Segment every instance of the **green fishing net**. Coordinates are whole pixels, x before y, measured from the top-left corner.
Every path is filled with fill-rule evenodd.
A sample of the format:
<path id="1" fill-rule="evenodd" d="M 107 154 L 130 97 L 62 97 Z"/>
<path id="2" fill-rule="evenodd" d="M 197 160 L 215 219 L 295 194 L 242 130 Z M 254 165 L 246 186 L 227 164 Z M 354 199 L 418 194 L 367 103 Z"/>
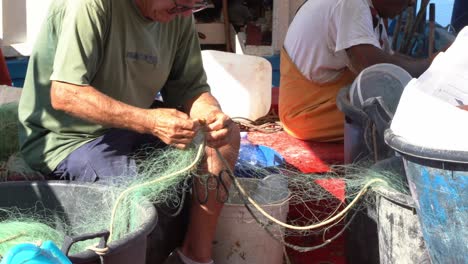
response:
<path id="1" fill-rule="evenodd" d="M 197 169 L 205 150 L 203 139 L 197 139 L 191 148 L 184 150 L 169 148 L 160 149 L 144 148 L 135 157 L 146 157 L 138 161 L 134 172 L 129 173 L 136 176 L 116 175 L 112 183 L 106 185 L 101 198 L 93 198 L 74 195 L 71 191 L 69 195 L 73 202 L 74 210 L 79 213 L 79 219 L 74 219 L 71 225 L 61 217 L 50 218 L 51 215 L 60 215 L 57 211 L 38 214 L 34 207 L 25 212 L 14 208 L 4 208 L 6 213 L 0 215 L 0 255 L 5 254 L 12 244 L 50 239 L 60 246 L 65 236 L 73 236 L 109 230 L 111 233 L 110 242 L 124 238 L 139 228 L 145 219 L 145 210 L 141 210 L 141 205 L 148 202 L 155 204 L 165 204 L 176 208 L 182 206 L 181 189 L 190 189 L 189 180 L 195 177 L 205 188 L 229 194 L 229 202 L 235 200 L 244 205 L 262 228 L 277 240 L 289 247 L 302 251 L 317 249 L 319 245 L 298 245 L 286 240 L 287 237 L 323 234 L 332 227 L 339 226 L 344 230 L 355 212 L 364 208 L 372 202 L 372 188 L 383 187 L 407 194 L 409 190 L 403 176 L 390 172 L 373 170 L 366 167 L 354 165 L 334 167 L 331 172 L 322 174 L 305 174 L 295 170 L 282 167 L 266 168 L 251 166 L 243 166 L 244 175 L 250 175 L 251 184 L 238 179 L 228 167 L 223 157 L 219 156 L 224 163 L 225 171 L 216 177 L 208 176 L 197 176 Z M 274 203 L 284 204 L 291 210 L 287 219 L 278 219 L 268 214 L 268 208 Z M 97 242 L 93 241 L 80 244 L 73 249 L 72 253 L 80 252 Z M 202 203 L 205 198 L 203 193 L 193 193 Z M 323 243 L 327 243 L 337 237 L 325 238 Z M 216 199 L 225 202 L 222 195 L 217 195 Z M 95 183 L 102 190 L 103 185 Z"/>
<path id="2" fill-rule="evenodd" d="M 18 105 L 17 101 L 12 103 L 0 104 L 0 162 L 6 162 L 10 156 L 15 153 L 19 151 L 18 134 Z"/>
<path id="3" fill-rule="evenodd" d="M 104 185 L 99 183 L 90 184 L 91 188 L 85 192 L 80 189 L 79 193 L 71 184 L 69 193 L 61 193 L 62 203 L 69 207 L 73 207 L 74 215 L 65 215 L 59 206 L 55 208 L 49 208 L 40 201 L 53 194 L 37 194 L 37 202 L 30 208 L 9 207 L 0 211 L 0 256 L 5 255 L 8 249 L 19 243 L 34 243 L 38 241 L 51 240 L 61 246 L 66 236 L 77 236 L 85 234 L 96 233 L 106 230 L 111 231 L 110 242 L 124 238 L 141 227 L 144 222 L 148 220 L 146 214 L 150 213 L 141 205 L 148 204 L 160 204 L 167 203 L 174 207 L 181 206 L 183 201 L 180 197 L 180 186 L 197 165 L 202 156 L 202 146 L 196 147 L 186 150 L 179 150 L 171 148 L 159 149 L 150 148 L 144 149 L 135 155 L 147 157 L 137 164 L 135 176 L 117 175 L 112 183 Z M 79 243 L 71 249 L 71 254 L 83 251 L 90 246 L 96 244 L 96 240 Z"/>

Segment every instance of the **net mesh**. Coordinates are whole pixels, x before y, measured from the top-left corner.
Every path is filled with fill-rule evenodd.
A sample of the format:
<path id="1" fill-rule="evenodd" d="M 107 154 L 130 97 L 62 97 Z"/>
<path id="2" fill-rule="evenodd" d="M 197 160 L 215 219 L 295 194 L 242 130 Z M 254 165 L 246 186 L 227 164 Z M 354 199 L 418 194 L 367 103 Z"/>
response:
<path id="1" fill-rule="evenodd" d="M 20 243 L 34 243 L 38 241 L 51 240 L 60 246 L 65 236 L 73 236 L 109 230 L 111 232 L 110 241 L 122 239 L 139 228 L 147 219 L 147 211 L 141 208 L 143 203 L 164 204 L 174 208 L 180 208 L 184 199 L 180 194 L 192 188 L 190 184 L 194 177 L 204 184 L 206 189 L 216 189 L 221 192 L 229 194 L 229 201 L 243 204 L 265 231 L 287 246 L 300 251 L 314 250 L 329 243 L 341 234 L 351 220 L 354 213 L 373 202 L 372 189 L 378 187 L 389 188 L 408 195 L 408 188 L 404 177 L 394 173 L 369 169 L 366 164 L 333 167 L 331 172 L 322 174 L 305 174 L 291 168 L 277 167 L 263 168 L 247 164 L 242 165 L 243 175 L 248 175 L 254 183 L 239 181 L 221 156 L 225 166 L 222 174 L 212 177 L 198 175 L 196 171 L 204 153 L 205 147 L 202 132 L 191 147 L 185 151 L 171 148 L 158 149 L 146 147 L 134 155 L 138 165 L 127 175 L 115 175 L 112 182 L 101 188 L 101 199 L 77 196 L 70 192 L 69 197 L 75 201 L 74 205 L 77 215 L 70 220 L 70 216 L 64 216 L 62 212 L 46 209 L 36 204 L 28 208 L 3 208 L 0 212 L 0 256 L 5 254 L 13 246 Z M 17 171 L 31 172 L 19 156 L 11 155 L 17 152 L 17 104 L 0 105 L 0 130 L 3 134 L 0 138 L 0 150 L 2 166 L 8 163 Z M 286 204 L 289 211 L 287 218 L 269 215 L 269 209 L 272 205 L 281 206 Z M 292 242 L 291 237 L 303 237 L 312 235 L 321 236 L 322 240 L 312 244 Z M 81 252 L 97 241 L 85 241 L 73 247 L 71 253 Z M 194 193 L 202 203 L 206 198 L 206 192 Z M 342 231 L 331 237 L 328 231 L 334 227 Z M 99 182 L 94 185 L 102 186 Z"/>

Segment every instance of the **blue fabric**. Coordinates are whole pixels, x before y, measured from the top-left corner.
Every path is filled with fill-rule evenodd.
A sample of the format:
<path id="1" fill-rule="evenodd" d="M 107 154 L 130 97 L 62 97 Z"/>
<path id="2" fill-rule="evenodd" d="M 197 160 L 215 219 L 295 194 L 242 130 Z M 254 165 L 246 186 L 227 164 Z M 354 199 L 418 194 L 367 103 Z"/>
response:
<path id="1" fill-rule="evenodd" d="M 256 174 L 255 167 L 264 168 L 266 173 L 270 168 L 274 170 L 274 169 L 284 164 L 285 162 L 283 157 L 277 152 L 273 149 L 266 146 L 254 144 L 244 140 L 241 144 L 239 152 L 239 156 L 235 166 L 234 172 L 236 176 L 240 177 L 249 178 L 253 176 L 261 176 Z"/>
<path id="2" fill-rule="evenodd" d="M 30 264 L 71 264 L 71 262 L 58 248 L 53 242 L 49 241 L 45 241 L 40 247 L 34 244 L 26 243 L 17 245 L 8 252 L 5 257 L 1 262 L 1 264 L 21 264 L 25 263 Z"/>
<path id="3" fill-rule="evenodd" d="M 111 131 L 100 137 L 82 146 L 73 152 L 64 160 L 60 163 L 50 176 L 54 179 L 88 182 L 94 182 L 98 181 L 111 183 L 115 181 L 115 176 L 126 176 L 131 177 L 136 175 L 136 162 L 135 155 L 138 150 L 145 146 L 149 146 L 158 148 L 166 146 L 161 140 L 151 135 L 143 134 L 121 129 L 112 129 Z"/>

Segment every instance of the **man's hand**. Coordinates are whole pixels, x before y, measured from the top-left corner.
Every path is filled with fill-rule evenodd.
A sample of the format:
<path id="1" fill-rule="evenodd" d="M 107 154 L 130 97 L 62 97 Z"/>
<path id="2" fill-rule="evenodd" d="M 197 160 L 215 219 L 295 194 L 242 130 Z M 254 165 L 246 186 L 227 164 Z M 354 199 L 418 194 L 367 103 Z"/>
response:
<path id="1" fill-rule="evenodd" d="M 232 144 L 233 136 L 236 125 L 230 118 L 230 117 L 223 113 L 217 100 L 209 93 L 203 93 L 189 101 L 185 106 L 189 113 L 191 118 L 199 120 L 204 123 L 204 129 L 208 147 L 217 148 L 228 144 Z"/>
<path id="2" fill-rule="evenodd" d="M 230 138 L 231 133 L 230 133 L 233 128 L 234 122 L 226 115 L 222 111 L 217 108 L 213 108 L 208 114 L 205 119 L 206 124 L 205 125 L 205 135 L 208 146 L 214 148 L 218 148 L 225 145 L 229 143 L 231 139 Z"/>
<path id="3" fill-rule="evenodd" d="M 200 128 L 200 121 L 190 119 L 188 115 L 175 109 L 160 108 L 158 109 L 149 109 L 150 115 L 148 116 L 154 120 L 154 124 L 151 133 L 155 136 L 159 138 L 165 143 L 180 149 L 185 149 L 192 141 Z"/>

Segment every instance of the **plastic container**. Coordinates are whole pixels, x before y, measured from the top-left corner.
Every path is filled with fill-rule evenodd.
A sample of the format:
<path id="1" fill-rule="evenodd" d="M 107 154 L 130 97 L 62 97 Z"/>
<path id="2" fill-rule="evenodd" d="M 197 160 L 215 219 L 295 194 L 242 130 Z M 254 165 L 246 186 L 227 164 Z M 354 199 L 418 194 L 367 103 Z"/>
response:
<path id="1" fill-rule="evenodd" d="M 244 206 L 242 200 L 232 186 L 230 192 L 229 200 L 224 206 L 220 215 L 213 247 L 213 259 L 215 263 L 231 264 L 254 263 L 283 264 L 283 245 L 268 234 L 255 220 Z M 288 211 L 288 202 L 289 192 L 287 186 L 287 179 L 279 175 L 270 175 L 262 180 L 256 179 L 239 179 L 241 184 L 254 199 L 256 201 L 261 204 L 263 209 L 278 220 L 285 223 Z M 265 217 L 258 213 L 255 215 L 264 221 L 266 221 Z M 272 232 L 279 236 L 280 229 L 274 229 Z"/>
<path id="2" fill-rule="evenodd" d="M 272 87 L 279 87 L 280 83 L 280 55 L 278 54 L 273 54 L 275 55 L 268 56 L 264 56 L 264 58 L 268 60 L 271 63 L 272 67 Z"/>
<path id="3" fill-rule="evenodd" d="M 29 61 L 29 57 L 20 57 L 22 58 L 7 59 L 6 62 L 10 76 L 12 82 L 12 86 L 17 87 L 23 87 Z"/>
<path id="4" fill-rule="evenodd" d="M 43 182 L 8 182 L 0 184 L 0 208 L 17 207 L 25 209 L 35 208 L 37 210 L 41 210 L 46 209 L 51 210 L 48 216 L 60 219 L 66 217 L 68 225 L 72 225 L 76 222 L 81 221 L 80 212 L 76 210 L 76 204 L 77 200 L 73 197 L 82 197 L 89 200 L 90 204 L 96 204 L 91 201 L 102 201 L 104 197 L 106 186 L 102 185 L 96 185 L 82 184 L 63 182 L 45 181 Z M 135 209 L 142 217 L 141 222 L 143 223 L 140 229 L 131 233 L 123 239 L 113 241 L 107 245 L 109 249 L 108 253 L 103 257 L 106 263 L 121 264 L 145 264 L 146 258 L 147 235 L 153 230 L 157 223 L 157 215 L 154 206 L 149 203 L 142 203 L 140 207 Z M 94 252 L 89 250 L 68 256 L 73 263 L 97 264 L 101 263 L 98 255 Z M 59 230 L 67 227 L 61 226 L 60 221 L 56 221 L 55 228 Z M 62 250 L 71 244 L 66 240 L 62 246 Z M 95 236 L 103 238 L 105 235 L 102 233 Z"/>
<path id="5" fill-rule="evenodd" d="M 426 249 L 418 218 L 416 212 L 414 201 L 411 196 L 405 195 L 386 188 L 378 188 L 375 192 L 376 196 L 375 200 L 376 211 L 375 220 L 377 224 L 380 263 L 384 264 L 401 263 L 422 263 L 426 256 Z"/>
<path id="6" fill-rule="evenodd" d="M 179 208 L 174 205 L 164 203 L 155 205 L 157 212 L 157 224 L 153 231 L 149 235 L 147 241 L 147 252 L 146 263 L 164 263 L 169 254 L 182 245 L 184 239 L 186 234 L 190 218 L 190 209 L 191 199 L 190 190 L 187 190 L 184 196 L 181 190 L 178 194 L 179 201 L 185 198 L 180 213 L 178 213 Z M 179 189 L 180 190 L 184 189 L 181 185 Z"/>
<path id="7" fill-rule="evenodd" d="M 342 88 L 337 96 L 337 107 L 345 114 L 344 135 L 344 160 L 346 164 L 354 163 L 366 160 L 382 160 L 389 157 L 393 153 L 384 142 L 384 131 L 389 125 L 395 111 L 404 88 L 411 79 L 411 77 L 404 69 L 392 64 L 377 64 L 363 70 L 349 87 Z"/>
<path id="8" fill-rule="evenodd" d="M 71 262 L 55 244 L 51 241 L 46 241 L 38 245 L 30 243 L 25 243 L 17 245 L 11 249 L 8 253 L 2 260 L 0 264 L 14 264 L 23 263 L 46 264 L 71 264 Z"/>
<path id="9" fill-rule="evenodd" d="M 466 222 L 468 218 L 468 152 L 426 148 L 412 144 L 389 129 L 385 134 L 385 142 L 402 155 L 412 196 L 415 201 L 416 208 L 421 226 L 424 239 L 433 264 L 444 263 L 468 263 L 468 226 Z"/>
<path id="10" fill-rule="evenodd" d="M 212 94 L 217 98 L 224 112 L 231 117 L 241 117 L 255 120 L 267 114 L 271 106 L 272 67 L 268 60 L 261 57 L 209 50 L 202 50 L 203 63 L 211 90 Z"/>
<path id="11" fill-rule="evenodd" d="M 400 67 L 392 64 L 383 63 L 381 64 L 376 64 L 365 69 L 356 77 L 349 90 L 349 96 L 351 104 L 361 109 L 366 100 L 373 97 L 383 97 L 386 105 L 392 114 L 393 112 L 394 114 L 403 90 L 406 85 L 412 78 L 410 74 Z"/>
<path id="12" fill-rule="evenodd" d="M 337 105 L 341 112 L 343 112 L 345 116 L 344 131 L 344 164 L 350 164 L 362 160 L 366 160 L 370 158 L 371 151 L 365 139 L 365 131 L 369 121 L 367 114 L 360 109 L 352 105 L 351 104 L 348 98 L 349 91 L 349 87 L 345 87 L 340 90 L 337 96 Z"/>
<path id="13" fill-rule="evenodd" d="M 422 263 L 427 256 L 426 249 L 417 214 L 414 199 L 409 195 L 403 194 L 389 188 L 382 186 L 374 190 L 375 200 L 375 204 L 368 207 L 368 214 L 377 224 L 378 240 L 380 263 L 384 264 L 401 263 Z M 372 168 L 377 171 L 390 171 L 401 177 L 406 178 L 402 160 L 401 157 L 394 157 L 382 161 L 375 164 Z"/>

